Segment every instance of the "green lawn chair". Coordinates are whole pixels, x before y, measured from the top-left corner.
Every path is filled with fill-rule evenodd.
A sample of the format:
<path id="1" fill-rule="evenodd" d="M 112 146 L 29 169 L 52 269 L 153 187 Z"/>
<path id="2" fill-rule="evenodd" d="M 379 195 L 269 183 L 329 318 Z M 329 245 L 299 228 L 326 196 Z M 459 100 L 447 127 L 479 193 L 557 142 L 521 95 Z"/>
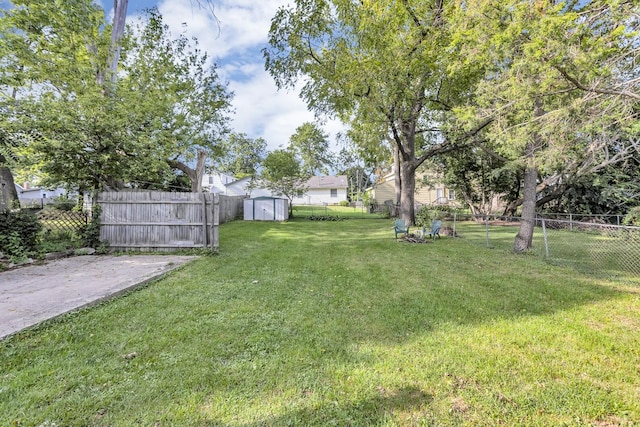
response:
<path id="1" fill-rule="evenodd" d="M 409 234 L 409 226 L 406 225 L 404 220 L 400 219 L 396 219 L 395 222 L 394 229 L 395 233 L 395 237 L 397 240 L 399 232 L 401 234 Z"/>

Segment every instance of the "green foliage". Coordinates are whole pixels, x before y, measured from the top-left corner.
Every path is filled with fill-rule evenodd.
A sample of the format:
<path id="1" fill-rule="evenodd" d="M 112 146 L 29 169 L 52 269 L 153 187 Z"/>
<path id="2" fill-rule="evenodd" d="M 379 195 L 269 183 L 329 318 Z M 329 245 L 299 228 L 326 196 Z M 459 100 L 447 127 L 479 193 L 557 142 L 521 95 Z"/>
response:
<path id="1" fill-rule="evenodd" d="M 281 195 L 287 197 L 291 203 L 294 197 L 303 195 L 307 188 L 306 183 L 308 176 L 303 173 L 300 162 L 291 150 L 278 149 L 269 153 L 265 159 L 263 165 L 262 178 L 264 185 L 272 191 L 276 195 Z M 292 205 L 290 202 L 290 213 L 292 213 Z"/>
<path id="2" fill-rule="evenodd" d="M 101 222 L 100 218 L 101 212 L 101 206 L 95 203 L 92 209 L 92 214 L 91 221 L 86 226 L 82 232 L 81 236 L 84 246 L 94 248 L 99 250 L 99 252 L 105 252 L 108 248 L 108 242 L 102 242 L 100 239 L 100 226 Z"/>
<path id="3" fill-rule="evenodd" d="M 439 207 L 427 206 L 426 205 L 420 207 L 416 213 L 416 218 L 415 222 L 417 226 L 422 227 L 430 227 L 432 222 L 438 219 L 443 219 L 451 209 L 450 207 L 446 206 Z"/>
<path id="4" fill-rule="evenodd" d="M 42 228 L 35 214 L 28 210 L 20 210 L 18 211 L 10 211 L 0 212 L 0 252 L 15 258 L 20 259 L 27 257 L 36 252 L 39 241 L 39 234 Z"/>
<path id="5" fill-rule="evenodd" d="M 125 35 L 122 46 L 121 74 L 114 84 L 106 78 L 107 59 L 110 55 L 110 29 L 100 8 L 88 0 L 60 3 L 24 1 L 17 2 L 18 7 L 2 11 L 0 18 L 0 54 L 6 71 L 1 82 L 3 93 L 16 93 L 21 103 L 0 97 L 3 123 L 10 127 L 8 138 L 17 153 L 53 183 L 64 182 L 82 190 L 123 186 L 123 182 L 163 183 L 172 181 L 169 160 L 191 162 L 200 148 L 213 155 L 216 151 L 216 141 L 226 130 L 231 95 L 220 81 L 215 68 L 194 42 L 183 35 L 173 38 L 156 9 L 149 10 L 144 23 Z"/>
<path id="6" fill-rule="evenodd" d="M 636 226 L 640 226 L 640 206 L 636 206 L 636 207 L 631 208 L 625 216 L 623 220 L 623 224 L 627 225 Z"/>
<path id="7" fill-rule="evenodd" d="M 71 199 L 66 195 L 61 195 L 56 197 L 53 201 L 52 206 L 56 209 L 64 211 L 70 211 L 75 209 L 78 205 L 78 199 Z"/>
<path id="8" fill-rule="evenodd" d="M 231 174 L 237 178 L 249 176 L 255 176 L 266 155 L 266 141 L 262 138 L 253 139 L 242 133 L 231 133 L 222 141 L 222 156 L 218 162 L 218 169 L 223 172 Z"/>
<path id="9" fill-rule="evenodd" d="M 332 155 L 329 151 L 328 135 L 322 131 L 317 124 L 306 122 L 297 128 L 294 134 L 290 137 L 289 146 L 288 148 L 295 153 L 301 161 L 303 173 L 309 176 L 314 176 L 320 174 L 328 175 L 330 169 L 333 165 Z"/>
<path id="10" fill-rule="evenodd" d="M 339 203 L 339 205 L 345 207 L 349 206 L 349 201 L 345 200 L 341 200 Z"/>
<path id="11" fill-rule="evenodd" d="M 449 145 L 448 136 L 437 129 L 448 117 L 453 105 L 468 97 L 468 72 L 448 73 L 447 66 L 455 57 L 449 57 L 446 45 L 449 39 L 449 28 L 446 24 L 447 15 L 442 2 L 428 1 L 424 2 L 320 0 L 297 0 L 294 5 L 280 8 L 272 21 L 268 47 L 263 50 L 267 68 L 279 87 L 294 88 L 298 80 L 305 80 L 301 95 L 311 110 L 337 116 L 350 125 L 352 138 L 367 153 L 362 157 L 378 160 L 392 152 L 394 146 L 403 154 L 397 158 L 404 172 L 401 206 L 403 216 L 411 216 L 414 194 L 413 177 L 416 168 L 426 159 Z"/>
<path id="12" fill-rule="evenodd" d="M 55 231 L 49 231 L 42 234 L 38 248 L 38 252 L 42 254 L 65 251 L 71 249 L 79 248 L 82 244 L 82 240 L 75 232 L 68 230 L 57 230 Z"/>
<path id="13" fill-rule="evenodd" d="M 611 211 L 617 197 L 604 201 L 597 188 L 589 189 L 589 181 L 594 181 L 607 165 L 619 164 L 629 158 L 631 144 L 625 142 L 633 133 L 632 124 L 637 122 L 638 86 L 635 82 L 639 22 L 637 17 L 640 10 L 637 2 L 591 1 L 562 3 L 509 1 L 483 0 L 466 7 L 452 8 L 452 37 L 449 49 L 457 54 L 458 59 L 450 63 L 450 71 L 456 73 L 476 69 L 480 76 L 466 102 L 454 108 L 459 127 L 469 129 L 491 117 L 474 149 L 476 155 L 460 159 L 454 164 L 460 189 L 473 202 L 492 199 L 488 190 L 499 193 L 502 186 L 510 201 L 523 200 L 529 205 L 553 202 L 578 210 Z M 525 168 L 534 167 L 544 185 L 544 193 L 527 192 L 520 194 L 522 173 Z M 583 193 L 591 200 L 581 202 Z M 557 201 L 565 195 L 572 200 Z"/>

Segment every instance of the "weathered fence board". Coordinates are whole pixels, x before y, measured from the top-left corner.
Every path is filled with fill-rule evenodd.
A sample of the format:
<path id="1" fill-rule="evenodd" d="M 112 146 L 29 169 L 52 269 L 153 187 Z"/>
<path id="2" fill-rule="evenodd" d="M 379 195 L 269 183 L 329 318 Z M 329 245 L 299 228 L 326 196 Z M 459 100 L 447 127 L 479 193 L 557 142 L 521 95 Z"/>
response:
<path id="1" fill-rule="evenodd" d="M 101 207 L 101 219 L 100 240 L 109 242 L 111 248 L 117 250 L 168 251 L 183 248 L 205 248 L 218 249 L 218 225 L 236 218 L 242 215 L 242 202 L 245 197 L 235 197 L 221 196 L 208 193 L 184 193 L 149 191 L 124 191 L 120 192 L 99 192 L 97 202 Z"/>

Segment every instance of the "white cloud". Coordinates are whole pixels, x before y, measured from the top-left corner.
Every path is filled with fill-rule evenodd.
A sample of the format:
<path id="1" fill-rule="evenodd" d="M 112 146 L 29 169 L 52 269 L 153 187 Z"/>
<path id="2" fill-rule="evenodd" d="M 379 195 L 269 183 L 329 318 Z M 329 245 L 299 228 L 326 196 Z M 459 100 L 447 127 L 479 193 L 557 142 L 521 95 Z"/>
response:
<path id="1" fill-rule="evenodd" d="M 173 32 L 178 33 L 184 32 L 197 38 L 200 42 L 214 58 L 224 58 L 242 53 L 246 50 L 266 43 L 271 20 L 278 8 L 287 2 L 279 0 L 263 0 L 215 1 L 214 10 L 217 21 L 208 10 L 201 8 L 192 0 L 163 0 L 158 3 L 158 8 L 165 21 Z"/>
<path id="2" fill-rule="evenodd" d="M 308 111 L 305 104 L 298 96 L 297 92 L 278 91 L 272 78 L 264 69 L 264 63 L 260 50 L 266 46 L 271 20 L 279 7 L 287 4 L 287 0 L 217 0 L 213 2 L 215 13 L 218 23 L 208 10 L 200 8 L 195 0 L 159 0 L 157 6 L 164 20 L 174 35 L 182 34 L 197 38 L 200 48 L 208 53 L 212 60 L 218 64 L 220 76 L 229 83 L 229 88 L 235 95 L 232 103 L 235 110 L 231 127 L 234 131 L 243 133 L 252 138 L 265 138 L 269 151 L 287 145 L 290 136 L 294 133 L 296 128 L 305 122 L 314 120 L 314 114 Z M 334 146 L 334 135 L 343 128 L 339 122 L 332 121 L 323 126 Z"/>

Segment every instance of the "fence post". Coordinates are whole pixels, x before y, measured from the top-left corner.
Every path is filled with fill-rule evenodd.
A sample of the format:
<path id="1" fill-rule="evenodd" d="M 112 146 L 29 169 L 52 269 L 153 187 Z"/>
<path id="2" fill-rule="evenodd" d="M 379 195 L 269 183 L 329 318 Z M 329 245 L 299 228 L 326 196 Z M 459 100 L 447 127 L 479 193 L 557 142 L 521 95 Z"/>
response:
<path id="1" fill-rule="evenodd" d="M 207 217 L 206 198 L 206 194 L 204 193 L 200 193 L 202 205 L 203 225 L 203 245 L 202 247 L 206 249 L 208 246 L 208 242 Z"/>
<path id="2" fill-rule="evenodd" d="M 569 230 L 572 231 L 572 214 L 569 214 Z"/>
<path id="3" fill-rule="evenodd" d="M 486 247 L 489 248 L 489 217 L 487 216 L 485 216 L 485 220 L 486 238 Z"/>
<path id="4" fill-rule="evenodd" d="M 456 228 L 457 212 L 454 212 L 454 216 L 453 227 L 452 237 L 456 237 Z"/>
<path id="5" fill-rule="evenodd" d="M 213 197 L 212 208 L 213 208 L 212 233 L 212 238 L 211 247 L 214 252 L 218 252 L 219 248 L 219 219 L 220 201 L 219 194 L 215 193 Z"/>
<path id="6" fill-rule="evenodd" d="M 549 258 L 549 252 L 548 241 L 547 236 L 545 219 L 543 218 L 541 218 L 541 222 L 542 226 L 545 249 L 546 258 Z"/>

